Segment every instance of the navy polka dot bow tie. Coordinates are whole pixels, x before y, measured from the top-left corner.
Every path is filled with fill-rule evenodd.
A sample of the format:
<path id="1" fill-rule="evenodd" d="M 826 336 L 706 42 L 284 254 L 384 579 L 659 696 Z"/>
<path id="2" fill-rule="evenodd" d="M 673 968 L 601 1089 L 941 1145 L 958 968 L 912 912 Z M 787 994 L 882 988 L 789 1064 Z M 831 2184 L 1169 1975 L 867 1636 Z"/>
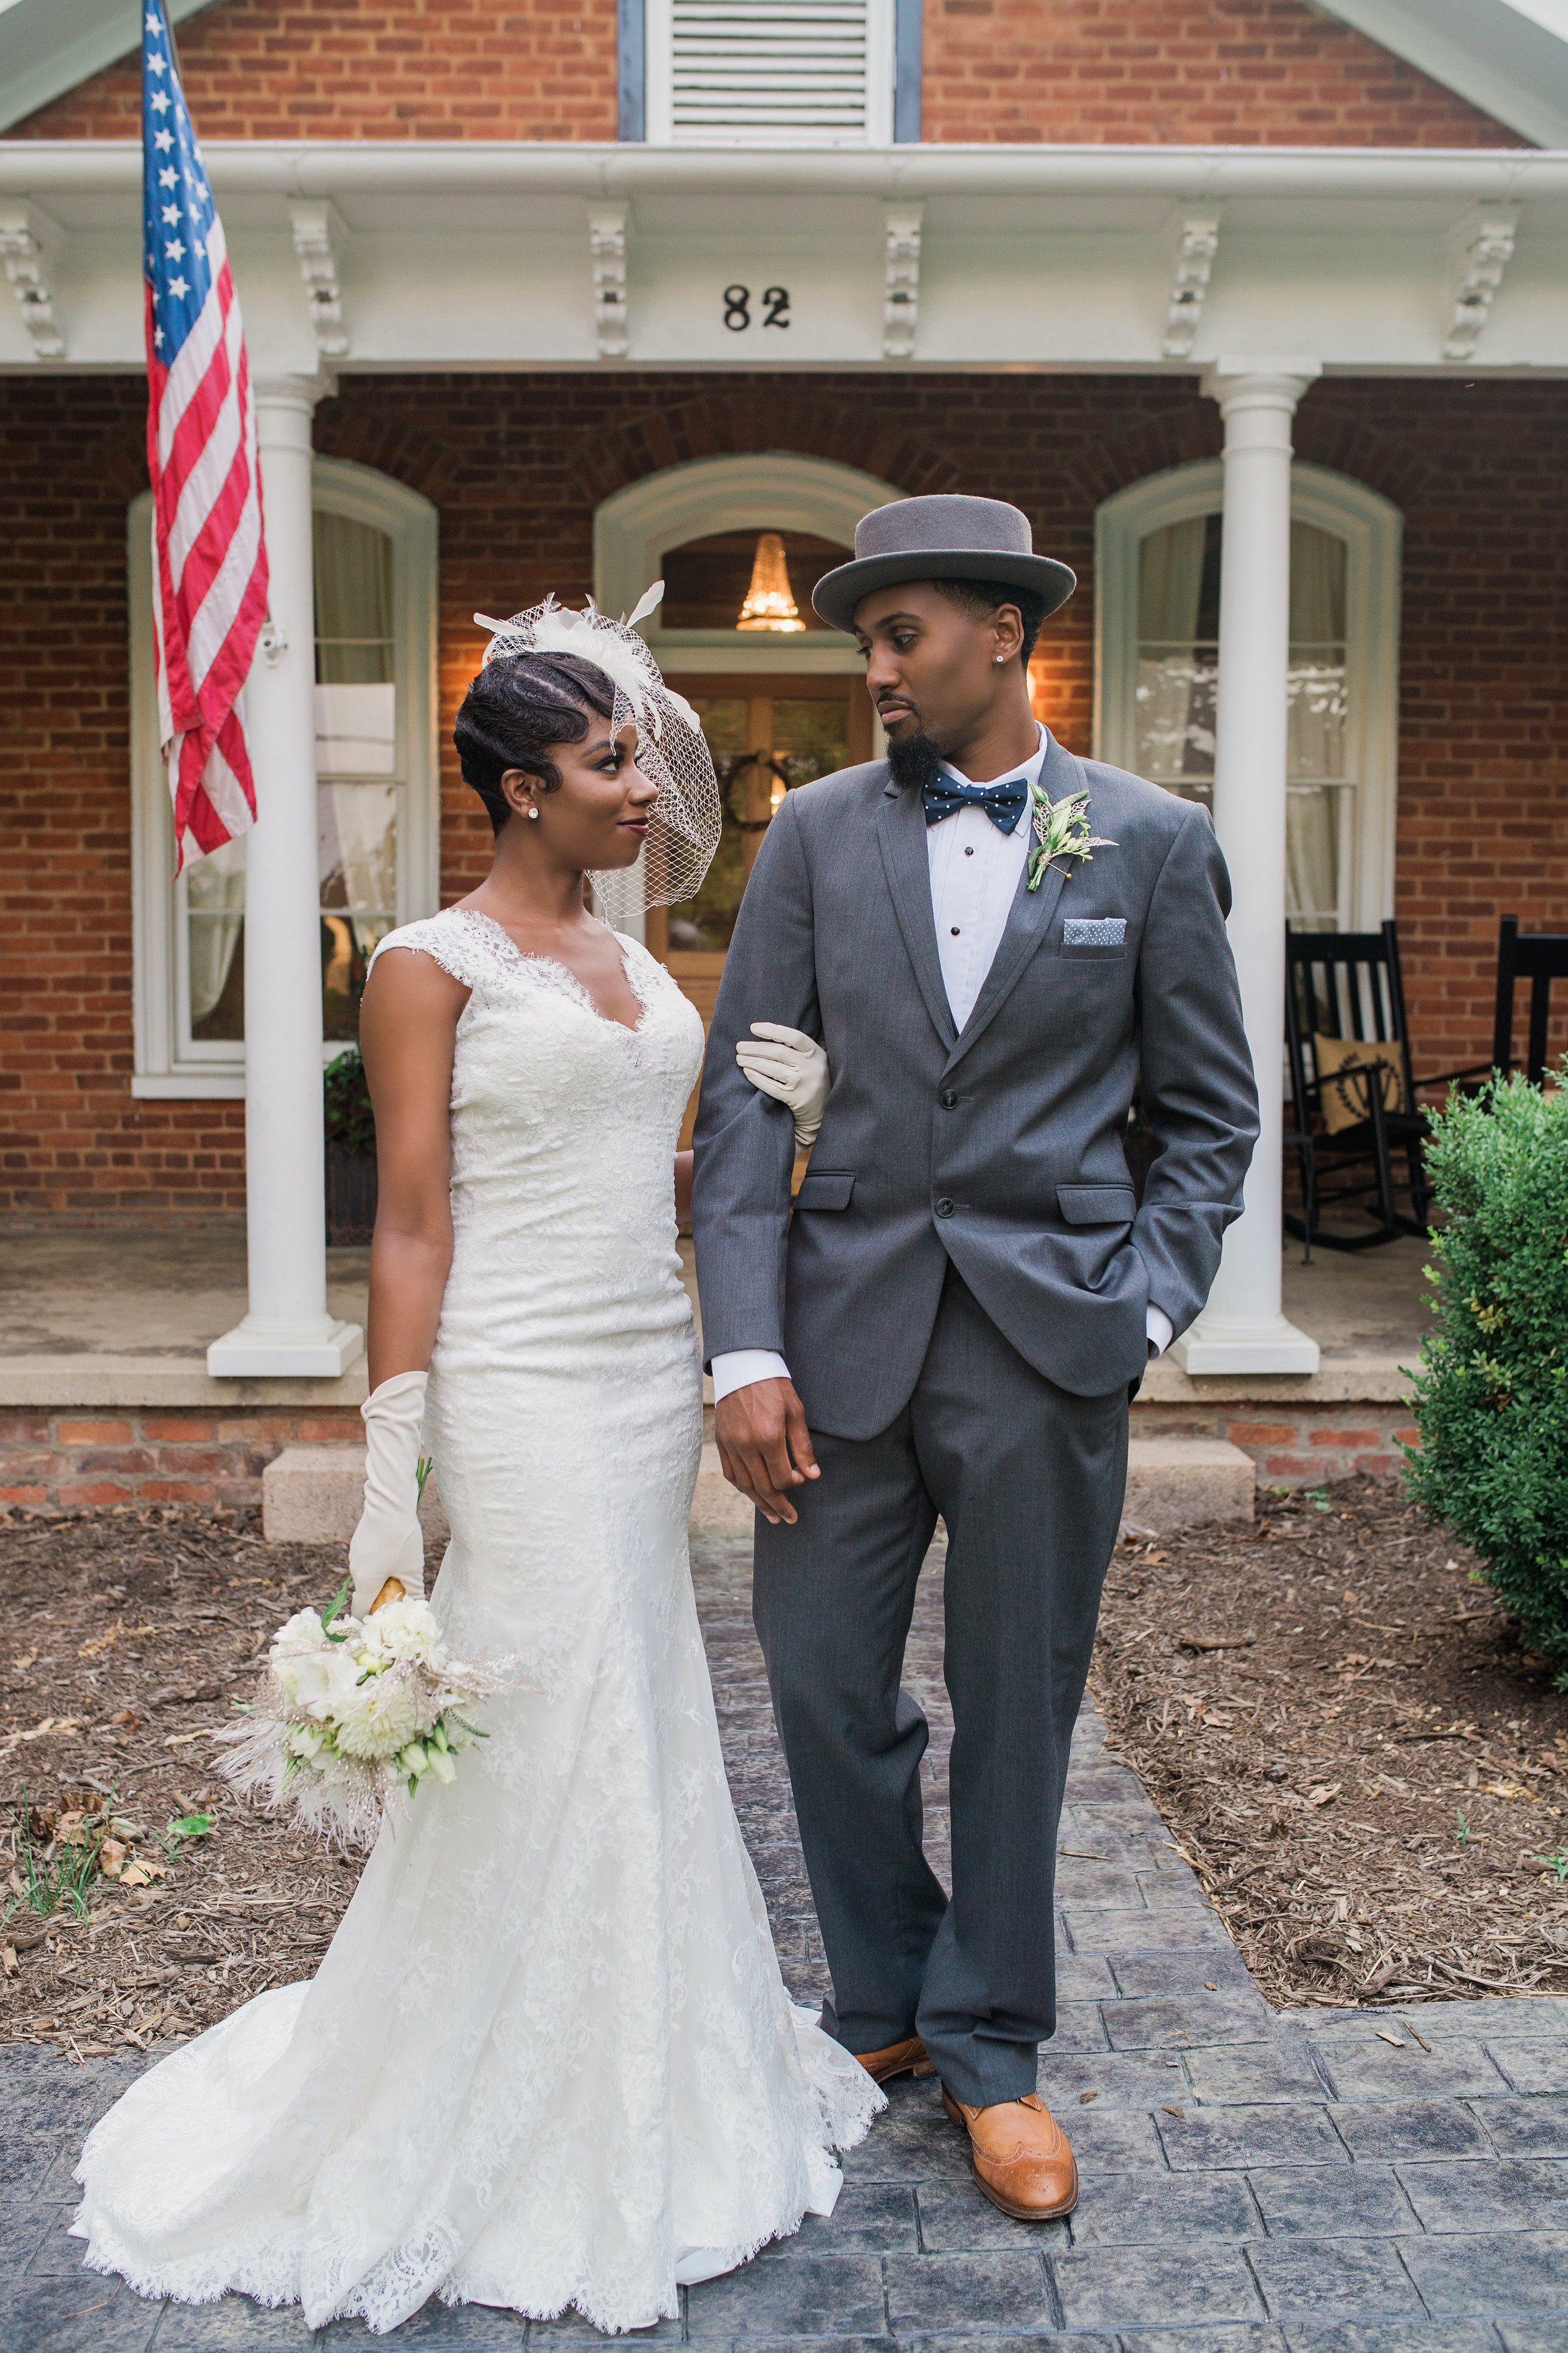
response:
<path id="1" fill-rule="evenodd" d="M 1026 777 L 1016 776 L 987 785 L 963 782 L 943 775 L 923 788 L 923 803 L 928 828 L 942 821 L 967 805 L 983 808 L 1003 833 L 1012 834 L 1028 802 L 1028 786 Z"/>

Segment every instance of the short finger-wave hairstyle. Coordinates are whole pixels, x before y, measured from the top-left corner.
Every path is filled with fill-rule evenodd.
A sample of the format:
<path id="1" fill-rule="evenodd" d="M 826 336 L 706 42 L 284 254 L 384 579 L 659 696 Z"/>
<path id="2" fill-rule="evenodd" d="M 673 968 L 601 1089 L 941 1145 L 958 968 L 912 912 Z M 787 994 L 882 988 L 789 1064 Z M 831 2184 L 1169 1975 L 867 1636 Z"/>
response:
<path id="1" fill-rule="evenodd" d="M 479 795 L 498 837 L 512 812 L 501 790 L 501 776 L 510 769 L 538 778 L 548 793 L 561 788 L 561 774 L 549 754 L 554 745 L 581 743 L 589 732 L 592 713 L 612 718 L 615 689 L 604 671 L 582 657 L 563 653 L 540 653 L 490 660 L 471 682 L 452 730 L 464 780 Z"/>

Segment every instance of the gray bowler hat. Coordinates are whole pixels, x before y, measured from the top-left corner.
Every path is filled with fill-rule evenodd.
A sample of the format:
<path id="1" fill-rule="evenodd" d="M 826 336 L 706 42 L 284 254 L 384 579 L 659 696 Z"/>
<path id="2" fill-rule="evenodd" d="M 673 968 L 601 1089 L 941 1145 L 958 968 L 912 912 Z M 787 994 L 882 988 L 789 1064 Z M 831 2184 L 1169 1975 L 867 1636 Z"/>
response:
<path id="1" fill-rule="evenodd" d="M 950 578 L 992 581 L 1030 590 L 1044 599 L 1047 616 L 1067 601 L 1076 587 L 1076 575 L 1065 564 L 1034 554 L 1028 519 L 1016 508 L 1000 501 L 961 495 L 913 497 L 882 506 L 863 518 L 855 530 L 855 560 L 826 574 L 817 584 L 811 597 L 816 613 L 834 628 L 851 630 L 857 606 L 871 590 L 902 582 Z"/>

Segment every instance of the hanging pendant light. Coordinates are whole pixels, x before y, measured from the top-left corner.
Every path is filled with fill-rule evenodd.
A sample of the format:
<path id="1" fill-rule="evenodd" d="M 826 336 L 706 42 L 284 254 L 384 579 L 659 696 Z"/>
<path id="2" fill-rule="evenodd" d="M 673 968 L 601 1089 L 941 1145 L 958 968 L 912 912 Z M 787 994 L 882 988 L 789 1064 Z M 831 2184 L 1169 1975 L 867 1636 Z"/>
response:
<path id="1" fill-rule="evenodd" d="M 799 634 L 805 628 L 790 588 L 785 551 L 782 536 L 776 533 L 763 533 L 757 542 L 750 586 L 736 623 L 738 630 Z"/>

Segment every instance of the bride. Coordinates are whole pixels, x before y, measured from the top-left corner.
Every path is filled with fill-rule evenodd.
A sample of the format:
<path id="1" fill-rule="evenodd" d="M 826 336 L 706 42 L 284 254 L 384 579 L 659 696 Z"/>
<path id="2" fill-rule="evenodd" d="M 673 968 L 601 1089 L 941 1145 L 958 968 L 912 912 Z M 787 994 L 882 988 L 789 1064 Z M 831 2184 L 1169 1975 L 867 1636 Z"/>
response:
<path id="1" fill-rule="evenodd" d="M 235 2288 L 270 2305 L 299 2301 L 311 2328 L 347 2314 L 390 2331 L 434 2295 L 549 2318 L 572 2306 L 603 2331 L 646 2327 L 677 2313 L 677 2287 L 726 2271 L 836 2199 L 833 2148 L 858 2141 L 884 2097 L 860 2064 L 788 2001 L 729 1795 L 688 1564 L 687 1525 L 701 1440 L 700 1369 L 676 1246 L 677 1200 L 689 1198 L 690 1156 L 674 1149 L 703 1049 L 700 1018 L 651 955 L 586 912 L 585 876 L 613 910 L 640 855 L 637 900 L 689 896 L 718 839 L 718 794 L 699 725 L 629 627 L 546 605 L 500 627 L 456 723 L 462 768 L 497 832 L 492 872 L 467 901 L 381 942 L 364 994 L 362 1042 L 376 1110 L 381 1202 L 372 1256 L 366 1508 L 351 1549 L 356 1613 L 368 1612 L 387 1578 L 424 1590 L 415 1471 L 423 1430 L 453 1532 L 432 1602 L 456 1653 L 509 1660 L 517 1677 L 448 1787 L 422 1786 L 406 1816 L 387 1822 L 317 1977 L 265 1993 L 142 2076 L 89 2135 L 79 2171 L 87 2263 L 150 2295 L 205 2302 Z"/>

